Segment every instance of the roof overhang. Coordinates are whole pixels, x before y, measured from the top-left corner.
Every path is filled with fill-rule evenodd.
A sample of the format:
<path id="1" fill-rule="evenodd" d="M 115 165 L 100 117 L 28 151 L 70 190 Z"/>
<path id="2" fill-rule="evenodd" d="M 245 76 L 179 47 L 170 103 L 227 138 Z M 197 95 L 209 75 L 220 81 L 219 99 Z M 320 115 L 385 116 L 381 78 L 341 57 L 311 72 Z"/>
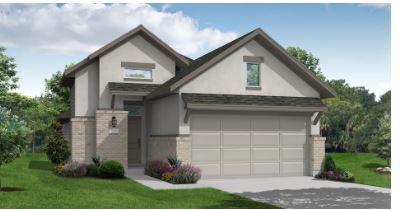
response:
<path id="1" fill-rule="evenodd" d="M 323 112 L 327 111 L 327 107 L 313 107 L 291 106 L 274 106 L 252 105 L 244 105 L 216 104 L 193 104 L 189 103 L 187 104 L 186 105 L 186 109 L 195 110 L 213 110 L 217 111 L 221 110 L 228 111 L 242 111 L 275 112 L 307 112 L 311 113 L 316 112 Z"/>
<path id="2" fill-rule="evenodd" d="M 139 26 L 124 34 L 108 44 L 97 50 L 81 61 L 64 72 L 64 77 L 74 77 L 73 73 L 80 70 L 94 61 L 100 56 L 114 49 L 124 43 L 128 40 L 137 35 L 141 36 L 155 46 L 172 59 L 176 62 L 177 66 L 185 67 L 189 65 L 190 61 L 188 58 L 175 51 L 174 49 L 164 42 L 151 32 L 144 27 L 143 25 L 139 25 Z"/>

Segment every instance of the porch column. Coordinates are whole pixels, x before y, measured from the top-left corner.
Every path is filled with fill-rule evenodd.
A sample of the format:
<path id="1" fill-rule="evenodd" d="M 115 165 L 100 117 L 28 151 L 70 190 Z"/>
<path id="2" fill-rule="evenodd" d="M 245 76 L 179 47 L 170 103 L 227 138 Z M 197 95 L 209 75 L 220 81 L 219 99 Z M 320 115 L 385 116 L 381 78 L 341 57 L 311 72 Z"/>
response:
<path id="1" fill-rule="evenodd" d="M 326 138 L 318 135 L 312 135 L 310 139 L 310 160 L 311 158 L 310 174 L 314 176 L 316 174 L 322 170 L 322 165 L 325 154 L 325 142 Z"/>
<path id="2" fill-rule="evenodd" d="M 115 160 L 120 162 L 127 170 L 128 164 L 128 111 L 116 110 L 96 110 L 96 154 L 100 156 L 102 159 Z M 113 117 L 115 117 L 116 121 L 115 127 L 113 127 L 112 122 Z"/>

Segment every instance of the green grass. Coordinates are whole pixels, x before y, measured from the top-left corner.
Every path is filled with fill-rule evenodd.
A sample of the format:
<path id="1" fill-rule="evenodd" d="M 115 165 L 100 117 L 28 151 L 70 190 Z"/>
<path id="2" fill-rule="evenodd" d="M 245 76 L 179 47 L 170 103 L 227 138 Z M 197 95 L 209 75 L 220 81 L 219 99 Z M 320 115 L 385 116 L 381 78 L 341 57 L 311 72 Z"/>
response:
<path id="1" fill-rule="evenodd" d="M 382 174 L 375 172 L 376 167 L 384 167 L 386 162 L 375 154 L 371 153 L 327 153 L 332 156 L 335 161 L 337 167 L 341 167 L 342 168 L 347 169 L 354 174 L 356 183 L 382 187 L 389 188 L 391 187 L 391 174 Z"/>
<path id="2" fill-rule="evenodd" d="M 0 167 L 0 175 L 4 192 L 0 192 L 0 208 L 277 208 L 274 206 L 250 200 L 246 198 L 231 194 L 211 188 L 205 189 L 165 190 L 153 190 L 130 179 L 110 180 L 91 178 L 65 178 L 57 176 L 52 173 L 52 165 L 48 162 L 43 154 L 27 154 L 11 163 Z"/>

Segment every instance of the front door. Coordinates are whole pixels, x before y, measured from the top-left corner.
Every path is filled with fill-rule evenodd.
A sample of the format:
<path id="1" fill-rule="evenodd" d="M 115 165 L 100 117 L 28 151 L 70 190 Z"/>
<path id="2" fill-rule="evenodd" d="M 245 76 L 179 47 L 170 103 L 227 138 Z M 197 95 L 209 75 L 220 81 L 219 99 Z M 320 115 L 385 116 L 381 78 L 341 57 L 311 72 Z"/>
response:
<path id="1" fill-rule="evenodd" d="M 133 165 L 142 163 L 141 162 L 141 117 L 135 116 L 131 116 L 133 117 L 128 117 L 128 165 Z"/>

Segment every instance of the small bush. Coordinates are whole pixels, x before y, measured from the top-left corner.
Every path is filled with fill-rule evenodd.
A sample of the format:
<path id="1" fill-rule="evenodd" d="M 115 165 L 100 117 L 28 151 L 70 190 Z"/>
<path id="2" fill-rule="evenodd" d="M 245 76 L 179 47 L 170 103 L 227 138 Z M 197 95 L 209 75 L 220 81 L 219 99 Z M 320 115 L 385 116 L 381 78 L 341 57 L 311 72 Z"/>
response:
<path id="1" fill-rule="evenodd" d="M 180 166 L 173 171 L 173 175 L 171 181 L 172 183 L 177 184 L 183 184 L 196 183 L 201 177 L 201 172 L 200 168 L 192 166 L 191 164 L 184 164 Z"/>
<path id="2" fill-rule="evenodd" d="M 47 143 L 45 147 L 45 151 L 48 158 L 52 163 L 56 164 L 60 164 L 67 161 L 69 159 L 70 155 L 70 151 L 68 146 L 68 142 L 63 138 L 61 130 L 63 126 L 59 123 L 54 123 L 53 126 L 54 131 L 53 132 L 47 139 Z"/>
<path id="3" fill-rule="evenodd" d="M 106 160 L 102 162 L 99 168 L 99 176 L 103 178 L 123 178 L 124 176 L 124 168 L 121 163 L 118 162 L 113 160 Z"/>
<path id="4" fill-rule="evenodd" d="M 332 157 L 333 156 L 327 155 L 326 154 L 324 161 L 323 171 L 335 171 L 336 167 L 335 163 Z"/>
<path id="5" fill-rule="evenodd" d="M 166 172 L 162 174 L 162 176 L 161 180 L 168 182 L 172 182 L 171 181 L 173 177 L 173 173 L 171 172 Z"/>
<path id="6" fill-rule="evenodd" d="M 65 164 L 58 164 L 54 166 L 53 171 L 56 175 L 61 175 L 63 171 L 63 168 Z"/>
<path id="7" fill-rule="evenodd" d="M 168 162 L 170 165 L 171 166 L 175 168 L 179 167 L 180 165 L 181 167 L 182 161 L 178 159 L 176 155 L 171 155 L 167 157 Z"/>
<path id="8" fill-rule="evenodd" d="M 90 176 L 95 177 L 99 176 L 99 168 L 98 166 L 94 164 L 91 164 L 87 166 L 87 176 Z"/>
<path id="9" fill-rule="evenodd" d="M 162 174 L 166 172 L 171 172 L 173 171 L 173 167 L 171 167 L 168 163 L 158 160 L 153 160 L 155 161 L 151 161 L 146 165 L 145 170 L 145 174 L 152 177 L 159 179 L 163 178 L 162 177 Z"/>
<path id="10" fill-rule="evenodd" d="M 86 172 L 87 164 L 76 161 L 71 161 L 62 166 L 62 167 L 60 175 L 66 177 L 82 177 L 86 175 L 87 171 Z"/>

